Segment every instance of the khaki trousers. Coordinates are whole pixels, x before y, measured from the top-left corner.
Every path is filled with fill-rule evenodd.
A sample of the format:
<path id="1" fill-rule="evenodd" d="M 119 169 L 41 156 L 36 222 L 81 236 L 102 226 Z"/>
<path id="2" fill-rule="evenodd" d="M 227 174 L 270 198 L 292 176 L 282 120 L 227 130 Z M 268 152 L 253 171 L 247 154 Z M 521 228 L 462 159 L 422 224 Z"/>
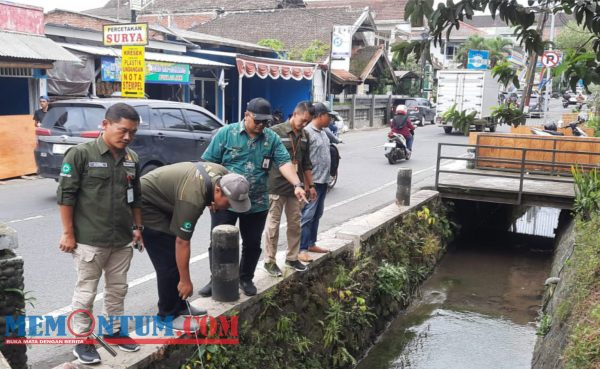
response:
<path id="1" fill-rule="evenodd" d="M 301 227 L 301 204 L 295 196 L 284 196 L 269 194 L 269 209 L 265 229 L 265 239 L 266 253 L 265 262 L 275 262 L 278 241 L 279 239 L 279 231 L 282 214 L 285 209 L 287 224 L 287 249 L 286 260 L 293 261 L 297 260 L 300 245 Z"/>
<path id="2" fill-rule="evenodd" d="M 77 277 L 77 281 L 74 292 L 71 306 L 73 310 L 84 309 L 93 314 L 93 306 L 97 291 L 98 284 L 103 271 L 105 280 L 104 313 L 107 317 L 124 315 L 124 300 L 128 290 L 127 275 L 133 254 L 133 250 L 131 245 L 120 247 L 97 247 L 78 243 L 73 255 Z M 86 314 L 76 314 L 73 318 L 73 331 L 79 334 L 87 332 L 90 328 L 91 320 Z M 117 333 L 120 328 L 120 319 L 113 319 L 113 332 L 107 333 Z"/>

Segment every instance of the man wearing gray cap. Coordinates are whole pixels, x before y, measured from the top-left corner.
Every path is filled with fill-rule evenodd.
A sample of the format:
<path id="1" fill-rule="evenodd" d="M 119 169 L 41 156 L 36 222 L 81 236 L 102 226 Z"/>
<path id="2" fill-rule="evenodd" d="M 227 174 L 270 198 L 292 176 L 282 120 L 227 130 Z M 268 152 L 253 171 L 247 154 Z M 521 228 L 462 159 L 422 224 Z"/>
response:
<path id="1" fill-rule="evenodd" d="M 256 294 L 257 290 L 252 280 L 261 252 L 261 238 L 265 225 L 269 206 L 268 189 L 267 181 L 270 168 L 275 167 L 294 188 L 294 195 L 299 200 L 307 202 L 305 195 L 304 185 L 300 180 L 292 163 L 289 155 L 279 136 L 270 129 L 265 127 L 273 120 L 271 105 L 268 101 L 262 98 L 255 98 L 248 103 L 244 118 L 241 122 L 226 125 L 217 132 L 202 157 L 203 160 L 221 164 L 229 170 L 244 176 L 250 183 L 250 198 L 252 205 L 248 212 L 241 214 L 226 210 L 213 213 L 211 227 L 223 224 L 235 225 L 238 219 L 242 243 L 242 252 L 240 262 L 240 287 L 246 295 L 251 296 Z M 212 284 L 210 283 L 200 290 L 199 294 L 206 297 L 212 295 Z M 209 248 L 209 257 L 212 249 Z"/>
<path id="2" fill-rule="evenodd" d="M 158 314 L 161 318 L 174 317 L 173 328 L 183 327 L 184 318 L 176 318 L 185 315 L 204 315 L 206 311 L 186 306 L 185 300 L 192 295 L 193 287 L 189 273 L 190 241 L 197 221 L 207 206 L 212 211 L 230 208 L 237 212 L 245 212 L 250 209 L 249 188 L 248 182 L 242 175 L 231 173 L 221 165 L 210 163 L 198 163 L 184 162 L 158 168 L 141 178 L 142 194 L 142 214 L 145 225 L 143 232 L 145 246 L 157 274 L 158 294 Z"/>

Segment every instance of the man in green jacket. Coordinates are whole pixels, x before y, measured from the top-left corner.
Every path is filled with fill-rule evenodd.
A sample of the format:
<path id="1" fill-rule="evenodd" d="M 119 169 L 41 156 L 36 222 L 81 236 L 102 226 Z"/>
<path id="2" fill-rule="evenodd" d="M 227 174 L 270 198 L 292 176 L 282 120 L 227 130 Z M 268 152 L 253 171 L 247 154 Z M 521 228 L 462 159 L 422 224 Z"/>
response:
<path id="1" fill-rule="evenodd" d="M 143 250 L 142 234 L 141 197 L 138 156 L 126 147 L 132 142 L 137 131 L 140 119 L 135 109 L 125 103 L 117 103 L 108 108 L 102 124 L 103 133 L 98 139 L 72 147 L 66 152 L 61 169 L 57 197 L 63 229 L 59 250 L 73 255 L 78 276 L 71 305 L 73 310 L 87 310 L 91 315 L 100 277 L 104 271 L 105 283 L 104 313 L 111 318 L 121 316 L 124 311 L 124 299 L 128 290 L 127 275 L 133 254 L 132 246 L 136 245 Z M 93 364 L 102 361 L 93 344 L 77 344 L 72 352 L 83 364 Z M 119 319 L 113 319 L 113 332 L 104 338 L 120 338 L 118 346 L 121 350 L 130 352 L 139 350 L 139 346 L 123 334 Z M 73 316 L 73 331 L 81 335 L 90 334 L 91 319 L 88 315 L 79 313 Z"/>
<path id="2" fill-rule="evenodd" d="M 196 309 L 184 301 L 192 294 L 193 288 L 189 268 L 191 249 L 191 240 L 196 224 L 206 207 L 213 211 L 231 208 L 238 212 L 245 212 L 250 209 L 249 184 L 243 176 L 229 172 L 221 165 L 204 162 L 193 163 L 183 162 L 158 168 L 142 177 L 142 213 L 145 224 L 143 234 L 146 248 L 156 271 L 158 288 L 158 316 L 162 318 L 173 317 L 173 328 L 184 330 L 185 315 L 201 315 L 206 314 L 205 310 Z"/>
<path id="3" fill-rule="evenodd" d="M 287 249 L 285 265 L 298 271 L 306 271 L 306 266 L 300 262 L 309 262 L 313 260 L 304 252 L 299 262 L 299 253 L 301 229 L 301 209 L 303 204 L 294 196 L 294 187 L 276 170 L 272 168 L 269 177 L 269 209 L 265 229 L 265 243 L 266 255 L 263 268 L 272 276 L 279 277 L 282 273 L 276 262 L 277 245 L 279 240 L 279 230 L 283 211 L 285 211 L 287 223 Z M 272 127 L 273 131 L 279 135 L 290 156 L 294 167 L 300 179 L 304 183 L 306 192 L 310 194 L 311 200 L 317 196 L 312 179 L 312 164 L 310 160 L 308 139 L 303 129 L 312 119 L 311 109 L 313 105 L 306 100 L 297 104 L 292 115 L 288 121 Z"/>

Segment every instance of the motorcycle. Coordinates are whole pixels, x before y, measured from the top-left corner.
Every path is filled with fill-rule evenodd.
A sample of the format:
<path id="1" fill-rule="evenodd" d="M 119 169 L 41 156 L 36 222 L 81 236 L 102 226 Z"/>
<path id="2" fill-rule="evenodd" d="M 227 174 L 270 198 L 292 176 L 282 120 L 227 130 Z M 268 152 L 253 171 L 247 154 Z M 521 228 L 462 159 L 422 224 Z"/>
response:
<path id="1" fill-rule="evenodd" d="M 570 105 L 577 105 L 578 103 L 576 95 L 568 94 L 564 94 L 563 96 L 563 100 L 562 102 L 563 108 L 567 108 Z"/>
<path id="2" fill-rule="evenodd" d="M 573 136 L 580 137 L 588 137 L 587 133 L 582 129 L 577 125 L 579 125 L 585 122 L 581 120 L 577 120 L 579 121 L 572 122 L 567 125 L 572 131 Z"/>
<path id="3" fill-rule="evenodd" d="M 388 142 L 383 145 L 384 147 L 385 155 L 388 160 L 389 164 L 394 164 L 400 160 L 404 159 L 409 160 L 411 153 L 408 149 L 406 145 L 406 140 L 404 136 L 398 133 L 388 132 Z"/>
<path id="4" fill-rule="evenodd" d="M 537 128 L 530 128 L 531 132 L 536 135 L 543 136 L 564 136 L 564 134 L 557 131 L 557 125 L 553 123 L 544 125 L 544 130 Z M 569 123 L 566 127 L 570 128 L 573 136 L 578 137 L 588 137 L 585 131 L 581 129 L 581 128 L 577 126 L 585 122 L 581 120 Z"/>

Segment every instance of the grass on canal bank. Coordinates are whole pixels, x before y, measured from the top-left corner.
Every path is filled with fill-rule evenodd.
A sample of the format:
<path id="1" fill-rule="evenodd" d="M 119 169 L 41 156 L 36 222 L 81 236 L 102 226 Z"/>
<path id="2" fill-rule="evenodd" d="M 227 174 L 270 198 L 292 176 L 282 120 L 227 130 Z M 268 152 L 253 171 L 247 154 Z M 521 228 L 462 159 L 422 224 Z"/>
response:
<path id="1" fill-rule="evenodd" d="M 240 311 L 240 344 L 233 346 L 203 346 L 180 368 L 187 369 L 239 369 L 246 368 L 285 369 L 351 368 L 370 346 L 392 318 L 396 316 L 399 310 L 406 306 L 415 290 L 432 271 L 452 234 L 452 228 L 441 201 L 437 200 L 417 210 L 406 214 L 361 245 L 360 251 L 342 253 L 327 260 L 317 268 L 285 280 L 264 295 L 261 301 L 251 311 Z"/>
<path id="2" fill-rule="evenodd" d="M 563 300 L 557 309 L 556 318 L 571 327 L 571 331 L 568 337 L 567 345 L 563 355 L 564 369 L 591 369 L 600 367 L 600 231 L 600 214 L 596 214 L 586 221 L 578 219 L 576 226 L 576 243 L 573 255 L 567 266 L 575 272 L 575 282 L 570 298 Z"/>

